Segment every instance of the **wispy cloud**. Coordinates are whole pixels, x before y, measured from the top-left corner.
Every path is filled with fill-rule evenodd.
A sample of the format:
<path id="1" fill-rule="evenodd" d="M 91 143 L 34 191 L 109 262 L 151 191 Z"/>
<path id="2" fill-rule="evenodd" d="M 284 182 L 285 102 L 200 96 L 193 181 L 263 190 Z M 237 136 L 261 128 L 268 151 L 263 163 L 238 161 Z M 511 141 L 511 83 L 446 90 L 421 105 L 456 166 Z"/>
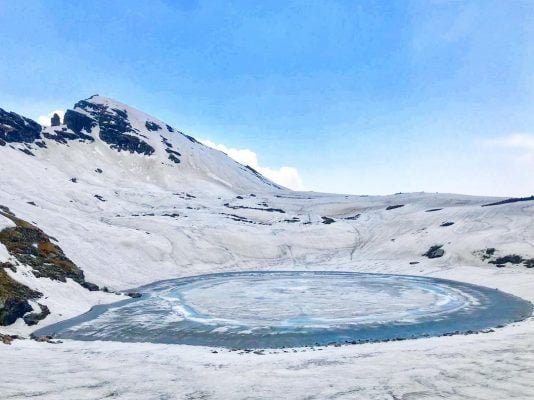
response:
<path id="1" fill-rule="evenodd" d="M 45 115 L 40 115 L 37 122 L 42 125 L 45 126 L 50 126 L 51 124 L 51 119 L 55 112 L 56 113 L 57 113 L 61 119 L 62 121 L 65 111 L 63 110 L 55 110 Z"/>
<path id="2" fill-rule="evenodd" d="M 227 147 L 223 144 L 217 144 L 207 139 L 200 141 L 204 144 L 215 149 L 222 151 L 241 164 L 248 165 L 276 183 L 294 190 L 304 190 L 303 181 L 297 168 L 289 166 L 284 166 L 277 168 L 266 167 L 259 164 L 257 153 L 249 149 L 240 149 Z"/>
<path id="3" fill-rule="evenodd" d="M 528 133 L 513 133 L 488 140 L 486 143 L 494 147 L 499 147 L 508 149 L 515 150 L 519 153 L 522 160 L 525 161 L 534 163 L 534 134 Z"/>

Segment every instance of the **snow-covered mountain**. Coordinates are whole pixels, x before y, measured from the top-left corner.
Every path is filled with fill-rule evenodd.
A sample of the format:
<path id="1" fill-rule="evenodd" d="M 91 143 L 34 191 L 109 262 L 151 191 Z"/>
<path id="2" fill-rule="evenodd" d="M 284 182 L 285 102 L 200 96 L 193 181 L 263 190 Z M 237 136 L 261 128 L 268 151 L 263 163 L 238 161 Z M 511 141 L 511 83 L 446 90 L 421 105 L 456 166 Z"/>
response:
<path id="1" fill-rule="evenodd" d="M 114 100 L 96 95 L 76 103 L 73 108 L 66 111 L 63 122 L 49 127 L 41 127 L 32 120 L 0 110 L 0 122 L 3 126 L 0 136 L 0 145 L 16 148 L 28 155 L 47 162 L 65 172 L 82 173 L 79 166 L 94 164 L 93 170 L 111 164 L 118 174 L 113 177 L 117 185 L 126 180 L 148 183 L 172 190 L 194 190 L 200 193 L 212 194 L 245 193 L 252 191 L 267 191 L 283 189 L 262 176 L 249 166 L 243 166 L 220 152 L 203 145 L 191 137 L 157 119 Z"/>
<path id="2" fill-rule="evenodd" d="M 163 279 L 209 272 L 252 269 L 328 269 L 444 275 L 453 270 L 456 278 L 464 272 L 464 280 L 482 284 L 488 276 L 521 274 L 525 285 L 531 284 L 534 252 L 534 201 L 510 201 L 499 204 L 503 199 L 457 195 L 420 193 L 385 196 L 350 196 L 290 191 L 270 181 L 249 167 L 237 163 L 223 153 L 205 146 L 162 121 L 114 100 L 98 95 L 75 103 L 60 122 L 56 117 L 52 127 L 43 127 L 29 119 L 0 109 L 0 308 L 5 327 L 0 327 L 0 332 L 27 333 L 36 328 L 26 323 L 41 326 L 82 313 L 96 303 L 117 301 L 119 295 L 107 292 L 123 290 Z"/>

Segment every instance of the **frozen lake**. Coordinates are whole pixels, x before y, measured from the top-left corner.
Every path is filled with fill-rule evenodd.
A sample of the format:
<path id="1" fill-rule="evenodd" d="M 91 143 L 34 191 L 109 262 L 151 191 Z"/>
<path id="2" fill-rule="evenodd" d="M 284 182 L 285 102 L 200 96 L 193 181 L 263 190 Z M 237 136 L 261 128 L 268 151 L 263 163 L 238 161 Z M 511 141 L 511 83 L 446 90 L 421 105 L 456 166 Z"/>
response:
<path id="1" fill-rule="evenodd" d="M 87 314 L 38 330 L 36 335 L 53 335 L 60 338 L 130 342 L 174 343 L 234 348 L 276 348 L 403 339 L 482 330 L 525 318 L 533 312 L 531 303 L 498 290 L 459 282 L 431 278 L 397 275 L 333 272 L 243 272 L 205 275 L 158 282 L 141 288 L 142 297 L 104 306 L 97 306 Z"/>

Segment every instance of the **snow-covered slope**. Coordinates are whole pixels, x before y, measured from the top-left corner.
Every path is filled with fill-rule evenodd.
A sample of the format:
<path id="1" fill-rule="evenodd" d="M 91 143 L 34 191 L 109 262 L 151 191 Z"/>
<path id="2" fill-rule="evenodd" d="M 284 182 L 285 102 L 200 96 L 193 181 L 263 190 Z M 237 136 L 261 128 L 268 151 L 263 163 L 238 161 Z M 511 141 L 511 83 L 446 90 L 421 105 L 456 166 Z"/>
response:
<path id="1" fill-rule="evenodd" d="M 76 103 L 73 109 L 66 112 L 63 125 L 45 128 L 43 132 L 44 141 L 48 148 L 43 151 L 35 152 L 37 156 L 73 175 L 81 172 L 79 166 L 94 166 L 88 173 L 93 173 L 96 168 L 104 169 L 108 165 L 112 164 L 111 170 L 117 174 L 112 177 L 115 184 L 122 186 L 125 182 L 153 184 L 169 190 L 192 190 L 209 195 L 282 189 L 249 167 L 239 164 L 224 154 L 201 144 L 191 137 L 186 135 L 157 119 L 114 100 L 96 95 Z M 64 144 L 73 149 L 64 152 Z"/>

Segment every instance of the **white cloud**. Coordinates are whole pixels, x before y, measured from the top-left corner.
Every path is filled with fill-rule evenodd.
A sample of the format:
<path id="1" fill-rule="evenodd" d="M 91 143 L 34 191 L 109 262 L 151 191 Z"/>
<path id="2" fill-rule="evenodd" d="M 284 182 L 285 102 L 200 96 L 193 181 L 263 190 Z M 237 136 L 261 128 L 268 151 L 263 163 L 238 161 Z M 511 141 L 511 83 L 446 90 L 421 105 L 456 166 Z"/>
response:
<path id="1" fill-rule="evenodd" d="M 534 162 L 534 134 L 524 133 L 514 133 L 489 140 L 487 143 L 488 144 L 495 147 L 499 147 L 511 149 L 519 151 L 521 153 L 523 161 Z"/>
<path id="2" fill-rule="evenodd" d="M 283 166 L 278 168 L 264 167 L 259 164 L 257 154 L 253 151 L 249 149 L 242 149 L 230 148 L 222 144 L 217 144 L 209 140 L 199 140 L 204 144 L 212 148 L 222 151 L 241 164 L 247 165 L 253 168 L 269 179 L 276 183 L 294 190 L 304 190 L 304 186 L 299 172 L 296 168 L 288 166 Z"/>
<path id="3" fill-rule="evenodd" d="M 50 126 L 51 124 L 51 119 L 54 113 L 57 113 L 61 119 L 62 121 L 65 111 L 61 110 L 55 110 L 45 115 L 40 115 L 37 120 L 38 123 L 44 126 Z"/>

